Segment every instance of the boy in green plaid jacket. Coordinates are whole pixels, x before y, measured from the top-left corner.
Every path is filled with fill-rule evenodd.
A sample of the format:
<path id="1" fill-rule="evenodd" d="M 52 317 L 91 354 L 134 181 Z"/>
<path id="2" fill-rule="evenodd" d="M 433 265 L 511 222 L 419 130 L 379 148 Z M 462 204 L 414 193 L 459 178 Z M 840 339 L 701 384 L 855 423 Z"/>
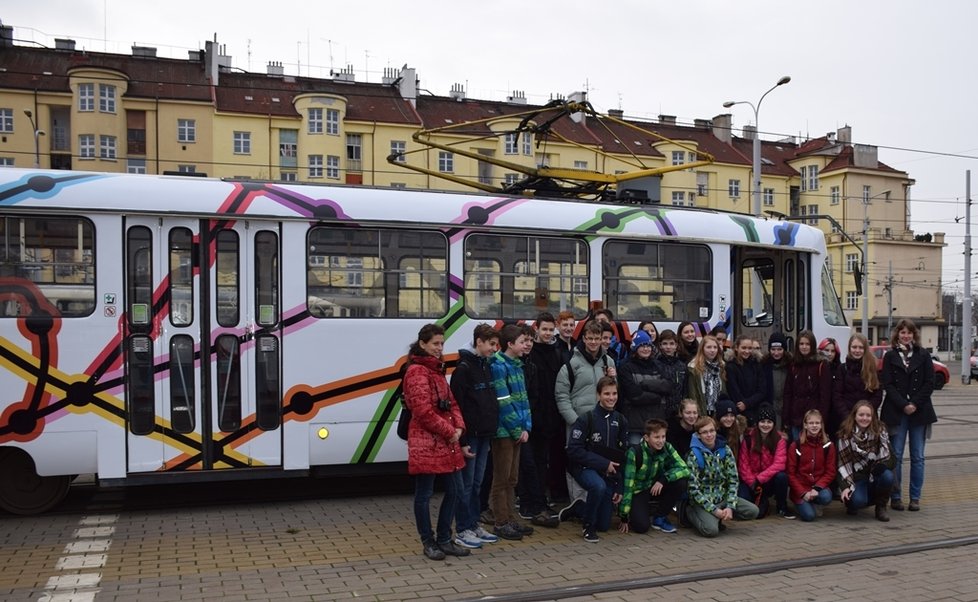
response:
<path id="1" fill-rule="evenodd" d="M 688 466 L 671 444 L 666 441 L 667 422 L 654 419 L 646 421 L 642 441 L 628 450 L 623 474 L 624 478 L 623 498 L 619 506 L 619 513 L 621 517 L 620 532 L 646 533 L 651 527 L 666 533 L 673 533 L 677 530 L 668 520 L 667 515 L 685 492 L 690 474 Z"/>

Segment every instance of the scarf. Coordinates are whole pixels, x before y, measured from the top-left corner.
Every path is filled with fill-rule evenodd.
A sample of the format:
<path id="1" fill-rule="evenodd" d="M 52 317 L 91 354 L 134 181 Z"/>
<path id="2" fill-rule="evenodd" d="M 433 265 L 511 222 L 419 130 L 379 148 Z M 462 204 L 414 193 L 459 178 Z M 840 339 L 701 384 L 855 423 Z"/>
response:
<path id="1" fill-rule="evenodd" d="M 910 360 L 913 355 L 913 346 L 906 346 L 898 344 L 897 349 L 900 357 L 903 363 L 904 369 L 909 369 Z"/>
<path id="2" fill-rule="evenodd" d="M 843 488 L 854 485 L 855 481 L 867 477 L 873 466 L 878 462 L 884 462 L 890 458 L 889 443 L 889 437 L 876 434 L 867 430 L 863 431 L 857 427 L 849 438 L 840 440 L 838 450 L 838 476 Z"/>
<path id="3" fill-rule="evenodd" d="M 718 361 L 708 361 L 704 363 L 706 369 L 703 376 L 704 386 L 704 394 L 708 413 L 711 415 L 714 413 L 716 404 L 721 388 L 720 366 Z"/>

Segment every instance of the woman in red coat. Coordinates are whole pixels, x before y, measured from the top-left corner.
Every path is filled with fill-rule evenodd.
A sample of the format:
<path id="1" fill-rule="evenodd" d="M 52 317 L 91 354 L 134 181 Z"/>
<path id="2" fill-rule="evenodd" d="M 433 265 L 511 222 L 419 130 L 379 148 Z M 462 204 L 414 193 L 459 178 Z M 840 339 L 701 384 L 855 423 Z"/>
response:
<path id="1" fill-rule="evenodd" d="M 422 328 L 415 343 L 410 348 L 408 366 L 402 382 L 404 402 L 411 413 L 408 435 L 408 473 L 415 476 L 414 510 L 417 528 L 423 544 L 423 554 L 433 560 L 443 560 L 446 555 L 469 556 L 469 550 L 455 544 L 452 539 L 452 527 L 458 494 L 462 488 L 461 470 L 466 462 L 458 440 L 464 431 L 463 417 L 446 380 L 442 356 L 444 344 L 444 328 L 429 323 Z M 437 534 L 433 534 L 429 507 L 437 475 L 445 475 L 445 494 L 440 507 L 437 526 Z"/>

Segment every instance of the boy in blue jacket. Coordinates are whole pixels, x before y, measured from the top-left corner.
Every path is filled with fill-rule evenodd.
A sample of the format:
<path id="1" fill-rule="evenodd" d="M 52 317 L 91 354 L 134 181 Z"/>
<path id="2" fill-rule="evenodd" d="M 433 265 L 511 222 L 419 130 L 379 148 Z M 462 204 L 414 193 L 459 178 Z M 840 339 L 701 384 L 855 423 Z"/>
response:
<path id="1" fill-rule="evenodd" d="M 627 426 L 623 415 L 615 410 L 618 398 L 617 384 L 614 378 L 607 376 L 600 378 L 596 386 L 598 403 L 593 410 L 580 416 L 572 426 L 567 446 L 569 471 L 573 477 L 588 493 L 582 519 L 584 524 L 582 534 L 585 541 L 592 543 L 599 542 L 597 532 L 609 530 L 613 505 L 621 501 L 621 484 L 620 473 L 624 463 L 627 444 Z"/>

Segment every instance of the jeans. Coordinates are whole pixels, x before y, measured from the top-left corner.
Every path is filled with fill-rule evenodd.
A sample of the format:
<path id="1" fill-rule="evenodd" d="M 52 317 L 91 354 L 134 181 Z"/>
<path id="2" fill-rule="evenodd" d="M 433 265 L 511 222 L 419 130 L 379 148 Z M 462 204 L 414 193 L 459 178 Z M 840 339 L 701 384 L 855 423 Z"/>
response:
<path id="1" fill-rule="evenodd" d="M 480 500 L 482 483 L 484 478 L 492 437 L 469 437 L 468 442 L 471 451 L 476 457 L 467 459 L 464 467 L 461 471 L 462 485 L 458 498 L 458 505 L 456 511 L 456 523 L 458 532 L 477 528 L 481 506 Z"/>
<path id="2" fill-rule="evenodd" d="M 639 534 L 645 533 L 649 530 L 652 518 L 665 518 L 687 490 L 688 479 L 679 479 L 678 481 L 665 483 L 662 490 L 658 496 L 652 496 L 649 490 L 634 494 L 628 520 L 630 531 Z"/>
<path id="3" fill-rule="evenodd" d="M 870 479 L 863 479 L 855 482 L 854 490 L 849 500 L 846 505 L 850 508 L 855 509 L 863 508 L 876 503 L 880 500 L 885 500 L 892 489 L 894 478 L 894 471 L 887 469 L 881 472 L 871 484 Z"/>
<path id="4" fill-rule="evenodd" d="M 778 511 L 787 509 L 788 483 L 787 475 L 784 471 L 780 471 L 771 479 L 762 485 L 762 491 L 760 496 L 756 503 L 759 510 L 759 516 L 766 516 L 768 511 L 769 503 L 769 496 L 774 495 L 776 502 L 776 507 Z M 743 499 L 752 500 L 757 499 L 757 493 L 752 490 L 748 484 L 741 482 L 738 488 L 738 496 Z"/>
<path id="5" fill-rule="evenodd" d="M 575 471 L 574 478 L 587 492 L 587 500 L 585 505 L 584 516 L 581 517 L 584 525 L 592 527 L 599 531 L 607 531 L 610 527 L 612 507 L 612 498 L 615 491 L 613 484 L 602 475 L 590 468 L 586 468 Z"/>
<path id="6" fill-rule="evenodd" d="M 719 533 L 719 528 L 720 522 L 718 518 L 697 504 L 690 502 L 687 508 L 687 515 L 690 522 L 695 529 L 702 535 L 706 537 L 716 537 Z M 734 519 L 741 520 L 751 520 L 757 518 L 758 514 L 758 507 L 746 499 L 740 498 L 733 512 Z"/>
<path id="7" fill-rule="evenodd" d="M 825 506 L 832 502 L 832 491 L 828 487 L 819 491 L 817 496 L 810 501 L 802 501 L 795 504 L 795 508 L 799 517 L 802 521 L 809 522 L 813 521 L 816 516 L 816 510 L 815 505 Z"/>
<path id="8" fill-rule="evenodd" d="M 433 538 L 430 511 L 430 501 L 433 494 L 435 479 L 441 475 L 429 474 L 423 474 L 415 475 L 415 487 L 414 510 L 417 529 L 422 543 L 428 543 L 432 541 L 439 543 L 448 543 L 452 536 L 452 525 L 458 500 L 457 496 L 462 487 L 462 478 L 461 471 L 444 474 L 445 492 L 439 511 L 436 536 Z"/>
<path id="9" fill-rule="evenodd" d="M 899 425 L 890 434 L 890 447 L 896 462 L 894 469 L 895 485 L 892 495 L 892 500 L 901 500 L 901 494 L 903 457 L 907 440 L 909 437 L 910 453 L 910 479 L 909 492 L 911 500 L 920 500 L 924 478 L 925 462 L 924 450 L 928 425 L 920 425 L 912 426 L 908 423 L 911 417 L 904 415 Z"/>

